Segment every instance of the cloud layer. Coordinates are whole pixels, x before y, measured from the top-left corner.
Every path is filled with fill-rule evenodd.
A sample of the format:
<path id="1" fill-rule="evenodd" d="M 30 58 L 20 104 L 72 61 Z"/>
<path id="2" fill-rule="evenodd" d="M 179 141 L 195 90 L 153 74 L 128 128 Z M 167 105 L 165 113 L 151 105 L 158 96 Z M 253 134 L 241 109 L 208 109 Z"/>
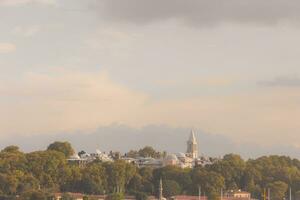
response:
<path id="1" fill-rule="evenodd" d="M 299 130 L 300 126 L 298 122 L 300 112 L 299 107 L 300 95 L 297 88 L 274 89 L 250 91 L 244 93 L 225 95 L 207 95 L 178 99 L 165 99 L 155 100 L 145 93 L 130 89 L 111 80 L 107 73 L 102 72 L 92 73 L 78 72 L 58 69 L 53 71 L 42 73 L 28 73 L 18 82 L 2 82 L 0 89 L 0 119 L 1 123 L 0 130 L 0 136 L 4 138 L 12 134 L 28 134 L 70 132 L 78 130 L 93 130 L 100 126 L 104 126 L 114 123 L 125 124 L 134 127 L 140 127 L 150 124 L 167 124 L 174 127 L 180 126 L 185 127 L 198 127 L 208 132 L 223 134 L 242 142 L 249 141 L 262 143 L 272 137 L 271 143 L 276 143 L 284 141 L 294 145 L 299 145 L 300 136 L 296 135 L 294 130 Z M 283 139 L 282 134 L 288 137 Z"/>
<path id="2" fill-rule="evenodd" d="M 56 0 L 0 0 L 0 7 L 1 5 L 4 6 L 15 6 L 27 4 L 31 3 L 35 3 L 50 4 L 55 4 L 56 2 Z"/>
<path id="3" fill-rule="evenodd" d="M 132 123 L 132 118 L 145 101 L 146 96 L 144 94 L 132 91 L 122 86 L 111 81 L 105 73 L 82 73 L 62 70 L 57 72 L 39 73 L 28 73 L 18 82 L 6 82 L 1 83 L 0 92 L 0 105 L 1 111 L 0 118 L 3 124 L 1 125 L 0 134 L 3 137 L 10 133 L 46 133 L 95 128 L 100 124 L 105 125 L 116 122 Z"/>
<path id="4" fill-rule="evenodd" d="M 300 87 L 300 78 L 297 76 L 286 76 L 288 77 L 283 76 L 282 77 L 278 77 L 272 80 L 259 82 L 260 85 L 274 87 Z"/>
<path id="5" fill-rule="evenodd" d="M 179 19 L 187 23 L 202 26 L 225 22 L 235 22 L 242 23 L 249 22 L 263 24 L 267 23 L 272 24 L 285 20 L 298 21 L 300 17 L 299 11 L 300 7 L 300 2 L 296 1 L 275 0 L 271 1 L 251 0 L 184 0 L 154 0 L 150 1 L 146 0 L 105 0 L 97 2 L 100 8 L 99 13 L 107 18 L 119 21 L 131 22 L 141 24 L 162 20 L 175 19 Z"/>
<path id="6" fill-rule="evenodd" d="M 96 132 L 97 128 L 116 123 L 139 129 L 150 124 L 162 124 L 172 127 L 197 127 L 205 132 L 223 135 L 242 145 L 245 141 L 266 145 L 266 141 L 271 144 L 285 143 L 289 146 L 300 146 L 300 137 L 296 131 L 300 129 L 299 119 L 300 113 L 299 78 L 294 76 L 284 76 L 284 74 L 299 74 L 300 29 L 297 24 L 299 20 L 299 1 L 267 0 L 254 0 L 128 0 L 0 0 L 1 35 L 0 56 L 0 139 L 29 135 L 34 138 L 61 133 L 83 131 L 81 133 Z M 97 3 L 92 9 L 88 9 L 92 2 Z M 116 146 L 123 142 L 116 141 Z M 58 6 L 47 6 L 54 3 Z M 266 80 L 258 84 L 258 80 Z M 57 69 L 52 66 L 62 66 Z"/>
<path id="7" fill-rule="evenodd" d="M 8 53 L 12 52 L 16 50 L 16 46 L 14 44 L 10 43 L 0 43 L 0 54 L 3 53 Z"/>

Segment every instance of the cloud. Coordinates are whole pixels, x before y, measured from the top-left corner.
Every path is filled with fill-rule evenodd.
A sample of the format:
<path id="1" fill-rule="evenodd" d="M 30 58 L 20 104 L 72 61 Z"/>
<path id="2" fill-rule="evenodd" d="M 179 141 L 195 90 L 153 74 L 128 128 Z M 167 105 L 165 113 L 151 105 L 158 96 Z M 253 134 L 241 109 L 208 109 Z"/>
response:
<path id="1" fill-rule="evenodd" d="M 297 88 L 262 88 L 244 93 L 237 93 L 213 95 L 203 95 L 181 98 L 170 98 L 156 99 L 141 91 L 131 89 L 111 79 L 106 72 L 82 72 L 57 69 L 40 73 L 28 73 L 17 81 L 11 82 L 0 81 L 0 138 L 9 137 L 13 134 L 28 135 L 39 135 L 55 133 L 75 132 L 79 130 L 86 131 L 94 130 L 101 126 L 105 126 L 115 123 L 124 124 L 128 126 L 137 128 L 153 124 L 163 124 L 173 127 L 196 127 L 210 133 L 216 133 L 230 137 L 237 143 L 250 142 L 262 144 L 266 141 L 270 144 L 287 143 L 295 146 L 300 145 L 300 136 L 295 134 L 295 130 L 299 130 L 300 126 L 298 122 L 300 111 L 299 107 L 300 95 Z"/>
<path id="2" fill-rule="evenodd" d="M 0 7 L 1 5 L 4 6 L 16 6 L 32 3 L 39 3 L 52 5 L 56 4 L 56 0 L 0 0 Z"/>
<path id="3" fill-rule="evenodd" d="M 130 125 L 134 119 L 135 114 L 145 102 L 146 96 L 142 93 L 136 92 L 131 90 L 111 81 L 108 75 L 104 72 L 94 73 L 83 73 L 61 70 L 57 71 L 44 73 L 28 73 L 18 82 L 2 82 L 0 89 L 0 106 L 1 110 L 0 117 L 3 123 L 0 129 L 0 136 L 8 136 L 7 133 L 21 133 L 25 134 L 46 133 L 94 128 L 100 125 L 106 125 L 115 122 L 123 122 Z"/>
<path id="4" fill-rule="evenodd" d="M 0 43 L 0 54 L 5 53 L 10 53 L 16 50 L 16 46 L 14 44 L 10 43 Z"/>
<path id="5" fill-rule="evenodd" d="M 160 123 L 165 124 L 177 125 L 185 127 L 190 127 L 194 125 L 207 132 L 223 134 L 232 138 L 237 142 L 254 142 L 264 145 L 266 140 L 270 144 L 285 142 L 290 144 L 297 145 L 296 140 L 300 139 L 295 132 L 300 126 L 297 120 L 300 115 L 300 106 L 299 108 L 300 95 L 298 90 L 293 88 L 280 90 L 267 88 L 259 90 L 243 92 L 238 94 L 222 95 L 207 95 L 177 100 L 175 99 L 161 100 L 150 106 L 147 111 L 146 121 L 151 121 L 152 124 Z"/>
<path id="6" fill-rule="evenodd" d="M 27 27 L 17 26 L 14 28 L 13 27 L 12 33 L 16 35 L 20 35 L 26 37 L 31 37 L 37 34 L 41 29 L 39 26 L 31 26 Z"/>
<path id="7" fill-rule="evenodd" d="M 259 82 L 259 85 L 273 87 L 300 87 L 300 78 L 297 76 L 290 76 L 288 77 L 278 77 L 273 80 L 267 81 L 263 81 Z"/>
<path id="8" fill-rule="evenodd" d="M 174 79 L 161 79 L 156 81 L 155 83 L 160 86 L 174 87 L 175 86 L 176 87 L 184 85 L 188 87 L 227 87 L 237 82 L 237 80 L 235 77 L 227 76 L 213 76 L 201 77 L 201 78 L 197 76 L 198 77 L 190 77 L 187 79 L 183 79 L 179 80 L 172 78 Z"/>
<path id="9" fill-rule="evenodd" d="M 234 22 L 243 23 L 247 22 L 267 24 L 279 23 L 282 20 L 298 21 L 300 16 L 299 12 L 300 6 L 300 1 L 272 0 L 273 1 L 250 0 L 184 0 L 154 0 L 150 1 L 146 0 L 104 0 L 98 2 L 99 13 L 104 17 L 117 21 L 137 23 L 138 24 L 143 24 L 155 21 L 174 19 L 178 19 L 190 24 L 193 24 L 199 26 L 203 26 L 225 22 Z"/>

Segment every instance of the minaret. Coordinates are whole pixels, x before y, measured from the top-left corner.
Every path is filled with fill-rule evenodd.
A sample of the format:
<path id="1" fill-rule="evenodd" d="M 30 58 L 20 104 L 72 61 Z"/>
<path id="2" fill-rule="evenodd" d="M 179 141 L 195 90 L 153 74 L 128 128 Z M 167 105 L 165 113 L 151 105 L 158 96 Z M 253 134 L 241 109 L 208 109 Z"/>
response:
<path id="1" fill-rule="evenodd" d="M 162 183 L 162 179 L 160 179 L 159 188 L 159 200 L 163 200 L 164 199 L 163 196 L 162 192 L 163 190 Z"/>
<path id="2" fill-rule="evenodd" d="M 193 158 L 193 159 L 198 158 L 198 146 L 195 136 L 194 130 L 192 130 L 190 136 L 189 140 L 187 142 L 187 155 L 188 155 Z"/>

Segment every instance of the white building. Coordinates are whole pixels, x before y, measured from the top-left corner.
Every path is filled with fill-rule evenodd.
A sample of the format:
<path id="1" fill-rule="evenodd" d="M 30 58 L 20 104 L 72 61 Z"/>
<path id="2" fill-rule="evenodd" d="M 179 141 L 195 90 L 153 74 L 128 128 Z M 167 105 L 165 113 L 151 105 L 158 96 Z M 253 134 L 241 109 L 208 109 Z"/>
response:
<path id="1" fill-rule="evenodd" d="M 109 155 L 98 150 L 96 150 L 96 153 L 92 153 L 90 154 L 86 153 L 80 154 L 80 156 L 76 153 L 68 159 L 66 160 L 71 163 L 76 163 L 80 165 L 80 166 L 84 166 L 87 163 L 89 163 L 93 161 L 98 159 L 99 160 L 103 162 L 112 162 L 113 160 Z"/>

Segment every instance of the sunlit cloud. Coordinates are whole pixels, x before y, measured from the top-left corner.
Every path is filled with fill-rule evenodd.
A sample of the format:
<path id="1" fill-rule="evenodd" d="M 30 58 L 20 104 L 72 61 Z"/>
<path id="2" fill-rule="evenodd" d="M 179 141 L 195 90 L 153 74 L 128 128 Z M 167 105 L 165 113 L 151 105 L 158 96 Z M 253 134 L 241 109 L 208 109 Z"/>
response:
<path id="1" fill-rule="evenodd" d="M 32 134 L 35 133 L 51 133 L 59 131 L 76 130 L 94 128 L 100 125 L 106 125 L 115 122 L 121 122 L 128 123 L 132 118 L 139 111 L 146 100 L 145 94 L 133 91 L 116 83 L 112 82 L 107 74 L 103 72 L 95 73 L 83 73 L 68 71 L 58 71 L 60 72 L 37 73 L 27 73 L 18 83 L 14 82 L 1 82 L 0 95 L 1 99 L 0 104 L 1 111 L 0 118 L 4 122 L 0 129 L 0 135 L 3 136 L 8 133 Z M 13 103 L 16 101 L 20 102 L 17 104 Z"/>
<path id="2" fill-rule="evenodd" d="M 184 1 L 178 0 L 154 0 L 150 1 L 146 0 L 105 0 L 101 1 L 96 1 L 98 5 L 94 7 L 98 9 L 101 16 L 114 21 L 125 22 L 129 22 L 137 24 L 146 24 L 164 20 L 177 19 L 187 24 L 194 26 L 209 26 L 226 22 L 244 23 L 263 24 L 276 24 L 286 20 L 289 21 L 297 22 L 300 16 L 298 11 L 300 6 L 300 2 L 296 1 L 275 0 L 271 1 L 251 0 L 230 0 L 226 1 L 218 0 L 188 0 Z"/>
<path id="3" fill-rule="evenodd" d="M 164 124 L 174 127 L 180 126 L 187 127 L 197 127 L 208 132 L 228 135 L 238 142 L 250 141 L 260 143 L 271 137 L 268 141 L 272 143 L 277 143 L 283 140 L 294 144 L 296 140 L 300 142 L 300 137 L 294 131 L 300 129 L 298 121 L 300 110 L 299 106 L 300 94 L 296 88 L 286 89 L 260 89 L 244 93 L 225 95 L 206 95 L 177 99 L 163 99 L 155 100 L 148 94 L 128 88 L 111 80 L 110 76 L 105 72 L 90 73 L 65 70 L 60 70 L 44 73 L 28 73 L 17 83 L 1 83 L 0 92 L 0 106 L 1 110 L 0 117 L 1 124 L 0 129 L 0 136 L 4 137 L 11 133 L 20 134 L 55 133 L 64 131 L 89 130 L 102 126 L 118 123 L 134 127 L 140 127 L 150 124 Z M 283 133 L 289 137 L 282 138 Z"/>
<path id="4" fill-rule="evenodd" d="M 41 29 L 39 26 L 31 26 L 27 27 L 17 26 L 13 28 L 12 33 L 16 35 L 27 37 L 31 37 L 37 34 Z"/>
<path id="5" fill-rule="evenodd" d="M 0 7 L 1 5 L 6 6 L 15 6 L 27 4 L 32 3 L 39 3 L 53 5 L 57 3 L 57 1 L 55 0 L 0 0 Z"/>
<path id="6" fill-rule="evenodd" d="M 300 77 L 296 76 L 280 76 L 282 77 L 278 77 L 272 80 L 264 81 L 260 81 L 258 84 L 262 86 L 275 87 L 300 87 Z"/>
<path id="7" fill-rule="evenodd" d="M 10 53 L 16 50 L 16 46 L 14 44 L 10 43 L 0 43 L 0 54 L 3 53 Z"/>

